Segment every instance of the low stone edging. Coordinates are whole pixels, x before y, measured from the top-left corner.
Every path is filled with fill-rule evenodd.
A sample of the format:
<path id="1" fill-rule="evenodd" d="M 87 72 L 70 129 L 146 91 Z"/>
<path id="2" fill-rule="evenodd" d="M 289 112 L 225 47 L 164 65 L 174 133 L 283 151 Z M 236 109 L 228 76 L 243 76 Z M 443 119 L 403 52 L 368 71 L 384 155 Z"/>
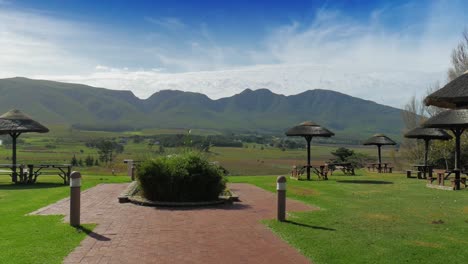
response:
<path id="1" fill-rule="evenodd" d="M 219 200 L 212 201 L 194 202 L 170 202 L 152 201 L 140 196 L 135 194 L 138 192 L 138 185 L 137 181 L 133 181 L 118 197 L 119 203 L 125 203 L 130 202 L 134 204 L 146 206 L 167 207 L 191 207 L 206 206 L 217 205 L 227 203 L 231 203 L 235 201 L 239 201 L 239 196 L 229 190 L 221 195 L 219 196 Z"/>
<path id="2" fill-rule="evenodd" d="M 126 203 L 130 201 L 129 198 L 130 197 L 134 195 L 135 195 L 138 190 L 138 184 L 135 180 L 128 185 L 128 186 L 118 197 L 119 204 L 120 203 Z"/>

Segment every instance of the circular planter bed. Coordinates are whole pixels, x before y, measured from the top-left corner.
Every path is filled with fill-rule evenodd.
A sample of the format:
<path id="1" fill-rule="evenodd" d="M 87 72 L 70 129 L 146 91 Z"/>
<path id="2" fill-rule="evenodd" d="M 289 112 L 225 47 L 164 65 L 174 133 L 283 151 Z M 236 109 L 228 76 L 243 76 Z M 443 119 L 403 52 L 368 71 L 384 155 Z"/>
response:
<path id="1" fill-rule="evenodd" d="M 172 202 L 152 201 L 145 198 L 139 195 L 139 191 L 138 183 L 134 181 L 129 185 L 126 189 L 118 198 L 120 203 L 130 202 L 134 204 L 145 206 L 164 207 L 191 207 L 210 206 L 223 204 L 227 203 L 231 203 L 235 201 L 239 201 L 239 197 L 230 190 L 226 190 L 220 195 L 218 200 L 211 201 L 195 202 Z"/>

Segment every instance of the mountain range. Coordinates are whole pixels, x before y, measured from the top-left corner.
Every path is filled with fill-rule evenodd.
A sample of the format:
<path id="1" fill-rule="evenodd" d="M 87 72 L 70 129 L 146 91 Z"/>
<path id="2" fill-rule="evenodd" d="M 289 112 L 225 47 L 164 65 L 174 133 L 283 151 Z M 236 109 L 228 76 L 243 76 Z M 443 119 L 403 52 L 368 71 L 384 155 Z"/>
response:
<path id="1" fill-rule="evenodd" d="M 17 77 L 15 78 L 0 79 L 0 112 L 5 112 L 13 108 L 19 109 L 45 124 L 62 124 L 97 130 L 129 130 L 145 128 L 191 128 L 210 129 L 222 131 L 253 132 L 282 133 L 288 128 L 306 120 L 311 120 L 333 131 L 339 138 L 361 139 L 376 133 L 384 133 L 394 137 L 399 137 L 403 126 L 400 109 L 394 108 L 333 91 L 320 89 L 310 90 L 294 95 L 287 96 L 273 93 L 269 89 L 247 90 L 233 96 L 214 100 L 203 94 L 173 90 L 162 90 L 145 99 L 138 98 L 130 91 L 114 90 L 83 85 Z"/>

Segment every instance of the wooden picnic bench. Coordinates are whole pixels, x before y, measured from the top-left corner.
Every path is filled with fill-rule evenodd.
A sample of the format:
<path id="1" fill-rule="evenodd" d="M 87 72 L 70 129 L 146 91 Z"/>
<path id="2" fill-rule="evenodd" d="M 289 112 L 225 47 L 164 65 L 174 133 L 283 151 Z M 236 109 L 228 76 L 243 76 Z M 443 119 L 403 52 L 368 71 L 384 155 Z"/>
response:
<path id="1" fill-rule="evenodd" d="M 455 189 L 456 185 L 456 179 L 452 179 L 450 180 L 451 184 L 451 186 L 447 188 L 442 188 L 445 186 L 445 182 L 453 172 L 454 171 L 448 171 L 441 169 L 434 169 L 432 172 L 438 176 L 434 177 L 432 175 L 427 177 L 428 185 L 428 187 L 430 187 L 429 185 L 434 185 L 433 182 L 437 180 L 437 186 L 440 186 L 439 189 Z M 464 185 L 465 188 L 467 188 L 467 177 L 460 177 L 460 183 Z M 468 172 L 466 171 L 461 172 L 466 175 Z"/>
<path id="2" fill-rule="evenodd" d="M 37 164 L 39 165 L 29 164 L 26 165 L 22 164 L 15 164 L 17 165 L 9 164 L 0 164 L 0 168 L 7 168 L 10 170 L 0 170 L 0 174 L 6 174 L 11 177 L 13 182 L 18 183 L 23 183 L 28 184 L 35 183 L 39 175 L 57 175 L 63 179 L 64 184 L 68 184 L 70 180 L 71 168 L 72 168 L 71 164 Z"/>
<path id="3" fill-rule="evenodd" d="M 328 179 L 327 175 L 329 170 L 327 164 L 322 164 L 324 165 L 312 165 L 310 166 L 311 170 L 311 172 L 315 173 L 318 177 L 319 179 L 328 180 Z M 305 166 L 293 166 L 291 172 L 291 178 L 299 180 L 302 175 L 306 172 L 307 166 L 308 165 L 303 165 Z"/>
<path id="4" fill-rule="evenodd" d="M 328 166 L 330 169 L 331 175 L 333 175 L 333 172 L 336 170 L 340 170 L 342 171 L 344 175 L 350 175 L 354 176 L 355 174 L 355 170 L 351 163 L 332 163 L 328 164 Z"/>
<path id="5" fill-rule="evenodd" d="M 393 168 L 390 163 L 380 163 L 382 164 L 376 163 L 368 163 L 366 166 L 368 170 L 369 171 L 373 171 L 377 170 L 378 173 L 391 173 L 393 172 Z"/>

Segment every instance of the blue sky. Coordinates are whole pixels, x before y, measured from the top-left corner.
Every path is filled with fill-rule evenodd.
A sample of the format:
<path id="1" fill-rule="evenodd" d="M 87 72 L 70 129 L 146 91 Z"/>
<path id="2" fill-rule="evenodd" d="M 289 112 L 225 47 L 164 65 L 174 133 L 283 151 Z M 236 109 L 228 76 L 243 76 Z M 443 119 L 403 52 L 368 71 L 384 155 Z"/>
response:
<path id="1" fill-rule="evenodd" d="M 131 89 L 137 96 L 145 97 L 161 89 L 180 89 L 206 93 L 213 98 L 228 96 L 247 88 L 270 88 L 278 93 L 291 94 L 314 88 L 331 89 L 362 97 L 369 94 L 369 89 L 382 89 L 382 95 L 365 98 L 400 107 L 409 96 L 423 94 L 426 88 L 436 81 L 445 82 L 444 74 L 449 64 L 450 53 L 461 38 L 461 34 L 468 24 L 468 17 L 464 12 L 468 7 L 468 1 L 312 1 L 115 1 L 85 1 L 48 0 L 36 1 L 0 0 L 0 77 L 22 76 L 83 83 L 115 89 Z"/>

